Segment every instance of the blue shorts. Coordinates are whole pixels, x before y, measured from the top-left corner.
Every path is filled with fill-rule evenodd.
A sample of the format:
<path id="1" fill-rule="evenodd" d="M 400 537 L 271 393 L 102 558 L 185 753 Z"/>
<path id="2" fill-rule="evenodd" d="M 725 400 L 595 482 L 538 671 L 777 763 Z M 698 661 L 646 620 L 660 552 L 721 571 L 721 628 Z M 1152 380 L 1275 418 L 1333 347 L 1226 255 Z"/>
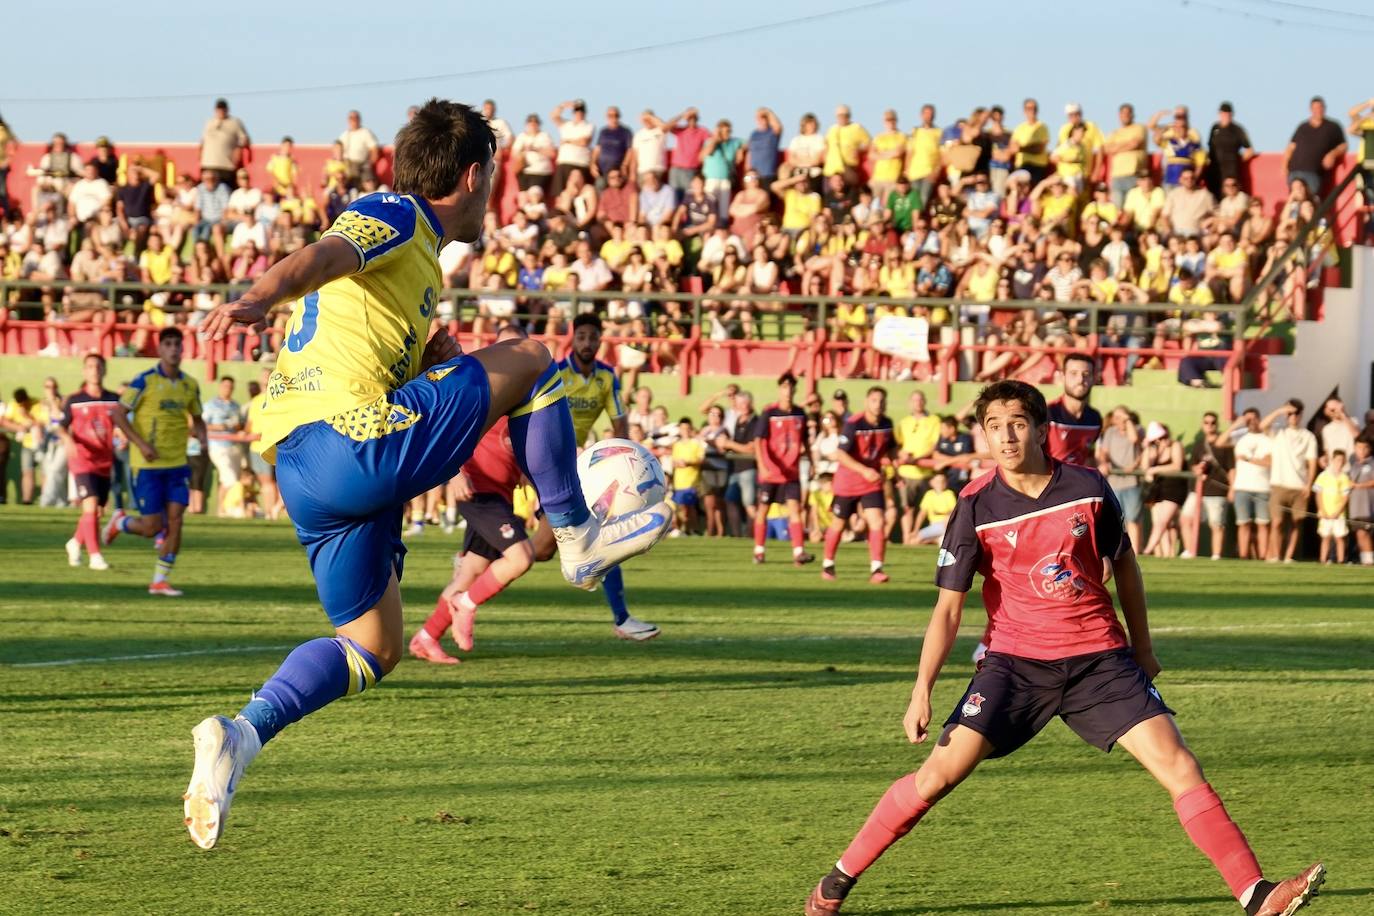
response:
<path id="1" fill-rule="evenodd" d="M 696 506 L 698 503 L 698 491 L 694 488 L 684 488 L 682 489 L 675 489 L 672 494 L 672 500 L 678 506 Z"/>
<path id="2" fill-rule="evenodd" d="M 165 514 L 167 504 L 176 503 L 185 507 L 189 502 L 190 465 L 183 465 L 178 467 L 134 469 L 133 495 L 141 516 Z"/>
<path id="3" fill-rule="evenodd" d="M 361 442 L 344 435 L 322 420 L 299 427 L 276 446 L 276 470 L 281 496 L 307 554 L 323 608 L 335 628 L 347 624 L 378 604 L 394 571 L 399 580 L 405 551 L 400 534 L 407 501 L 453 478 L 483 435 L 490 402 L 490 386 L 480 361 L 465 355 L 433 368 L 389 395 L 392 413 L 387 421 L 400 427 Z"/>

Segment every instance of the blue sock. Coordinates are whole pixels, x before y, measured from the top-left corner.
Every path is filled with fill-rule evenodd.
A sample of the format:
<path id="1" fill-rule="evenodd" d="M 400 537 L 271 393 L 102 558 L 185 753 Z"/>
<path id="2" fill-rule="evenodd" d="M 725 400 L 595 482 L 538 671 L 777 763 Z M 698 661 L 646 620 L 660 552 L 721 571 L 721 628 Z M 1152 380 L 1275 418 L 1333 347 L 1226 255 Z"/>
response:
<path id="1" fill-rule="evenodd" d="M 590 517 L 576 472 L 576 440 L 571 416 L 565 396 L 557 363 L 550 363 L 531 390 L 525 401 L 510 414 L 509 426 L 513 450 L 518 463 L 538 494 L 541 506 L 553 527 L 564 527 L 582 524 Z"/>
<path id="2" fill-rule="evenodd" d="M 293 649 L 276 672 L 238 714 L 252 723 L 264 745 L 285 727 L 345 696 L 362 692 L 377 683 L 383 675 L 382 666 L 370 652 L 348 638 L 340 636 L 331 638 L 316 638 Z"/>
<path id="3" fill-rule="evenodd" d="M 620 567 L 616 566 L 610 569 L 602 579 L 603 590 L 608 604 L 611 608 L 614 624 L 620 626 L 629 616 L 625 599 L 625 591 L 623 573 Z"/>

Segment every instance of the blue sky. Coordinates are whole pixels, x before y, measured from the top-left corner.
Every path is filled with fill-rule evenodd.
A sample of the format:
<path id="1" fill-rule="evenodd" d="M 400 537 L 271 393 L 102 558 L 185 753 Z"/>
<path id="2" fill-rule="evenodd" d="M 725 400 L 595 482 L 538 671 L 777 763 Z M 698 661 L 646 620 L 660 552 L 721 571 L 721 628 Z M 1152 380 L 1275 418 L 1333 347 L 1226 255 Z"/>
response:
<path id="1" fill-rule="evenodd" d="M 740 128 L 751 124 L 755 104 L 772 105 L 792 135 L 802 111 L 814 110 L 827 125 L 838 102 L 849 103 L 857 119 L 873 130 L 888 105 L 897 108 L 904 129 L 914 124 L 920 103 L 934 101 L 942 126 L 980 104 L 1002 103 L 1017 121 L 1022 96 L 1038 97 L 1044 119 L 1057 126 L 1066 101 L 1077 101 L 1105 128 L 1114 124 L 1117 103 L 1133 101 L 1141 118 L 1178 102 L 1192 107 L 1195 127 L 1206 130 L 1221 99 L 1231 100 L 1259 149 L 1280 150 L 1316 92 L 1342 122 L 1349 106 L 1374 94 L 1368 66 L 1374 16 L 1352 0 L 1311 0 L 1349 15 L 1313 12 L 1272 0 L 1135 0 L 953 4 L 909 0 L 816 21 L 646 53 L 628 53 L 513 72 L 385 86 L 267 95 L 235 94 L 249 90 L 330 85 L 458 72 L 597 53 L 763 24 L 857 5 L 856 0 L 693 0 L 689 3 L 613 0 L 578 5 L 542 0 L 505 3 L 334 2 L 323 7 L 244 0 L 212 16 L 185 2 L 135 16 L 104 3 L 69 0 L 58 35 L 43 4 L 23 3 L 5 11 L 7 81 L 0 88 L 0 113 L 22 139 L 43 139 L 57 129 L 86 142 L 103 133 L 119 140 L 195 141 L 216 95 L 225 95 L 258 142 L 273 142 L 288 132 L 300 142 L 326 142 L 342 131 L 346 109 L 359 108 L 367 125 L 389 141 L 409 104 L 435 94 L 475 102 L 490 96 L 516 128 L 529 111 L 547 114 L 563 98 L 585 97 L 598 124 L 606 104 L 617 103 L 631 120 L 645 106 L 666 117 L 694 103 L 708 121 L 727 116 Z M 194 94 L 195 98 L 154 101 L 32 101 L 160 94 Z M 380 10 L 392 19 L 367 26 Z"/>

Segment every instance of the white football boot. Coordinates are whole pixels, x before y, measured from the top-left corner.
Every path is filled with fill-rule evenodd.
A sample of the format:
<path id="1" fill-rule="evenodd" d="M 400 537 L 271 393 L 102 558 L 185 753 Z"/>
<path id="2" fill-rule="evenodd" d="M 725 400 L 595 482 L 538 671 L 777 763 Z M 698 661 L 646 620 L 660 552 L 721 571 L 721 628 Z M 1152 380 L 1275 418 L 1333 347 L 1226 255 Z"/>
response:
<path id="1" fill-rule="evenodd" d="M 261 750 L 261 744 L 254 726 L 245 719 L 233 719 L 223 716 L 214 716 L 204 720 L 193 729 L 195 763 L 190 783 L 184 796 L 184 822 L 194 843 L 202 849 L 213 849 L 221 835 L 238 782 L 246 768 Z"/>
<path id="2" fill-rule="evenodd" d="M 637 512 L 600 522 L 593 513 L 583 525 L 553 528 L 564 578 L 575 587 L 593 591 L 610 569 L 635 556 L 645 553 L 658 543 L 672 527 L 673 509 L 664 501 Z"/>
<path id="3" fill-rule="evenodd" d="M 660 635 L 660 629 L 654 624 L 640 620 L 631 615 L 623 622 L 613 627 L 616 636 L 621 639 L 633 641 L 647 641 Z"/>
<path id="4" fill-rule="evenodd" d="M 79 567 L 81 564 L 81 544 L 75 538 L 71 538 L 66 542 L 65 547 L 70 567 Z"/>

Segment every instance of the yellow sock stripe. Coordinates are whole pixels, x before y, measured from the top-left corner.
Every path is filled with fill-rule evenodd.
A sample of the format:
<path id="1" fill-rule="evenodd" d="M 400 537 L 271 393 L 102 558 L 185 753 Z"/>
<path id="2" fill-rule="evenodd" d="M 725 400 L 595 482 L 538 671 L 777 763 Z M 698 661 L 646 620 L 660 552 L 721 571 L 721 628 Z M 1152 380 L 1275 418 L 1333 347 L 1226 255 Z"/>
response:
<path id="1" fill-rule="evenodd" d="M 546 386 L 528 401 L 508 415 L 513 418 L 529 414 L 553 405 L 565 397 L 560 376 L 555 376 L 550 385 Z"/>
<path id="2" fill-rule="evenodd" d="M 348 695 L 362 692 L 376 685 L 376 676 L 371 665 L 351 644 L 344 641 L 343 645 L 349 668 L 349 684 Z"/>

